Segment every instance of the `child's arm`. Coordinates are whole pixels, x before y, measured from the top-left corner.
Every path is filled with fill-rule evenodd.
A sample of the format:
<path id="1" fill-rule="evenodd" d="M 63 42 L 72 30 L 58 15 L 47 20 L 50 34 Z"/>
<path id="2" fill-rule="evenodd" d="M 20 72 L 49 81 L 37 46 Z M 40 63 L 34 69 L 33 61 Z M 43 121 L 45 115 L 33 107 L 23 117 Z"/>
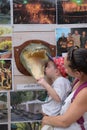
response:
<path id="1" fill-rule="evenodd" d="M 61 102 L 61 100 L 57 93 L 56 92 L 47 82 L 44 78 L 40 78 L 42 79 L 38 80 L 38 84 L 42 85 L 47 91 L 50 96 L 55 100 L 58 102 Z"/>

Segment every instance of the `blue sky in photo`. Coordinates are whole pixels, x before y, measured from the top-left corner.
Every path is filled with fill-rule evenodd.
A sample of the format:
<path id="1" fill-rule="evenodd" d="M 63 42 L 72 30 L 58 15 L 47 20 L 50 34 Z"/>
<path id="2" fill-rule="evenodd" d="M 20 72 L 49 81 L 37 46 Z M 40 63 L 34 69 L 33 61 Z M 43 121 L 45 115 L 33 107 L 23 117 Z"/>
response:
<path id="1" fill-rule="evenodd" d="M 68 32 L 69 34 L 71 32 L 71 28 L 56 28 L 55 32 L 56 34 L 56 42 L 59 38 L 59 36 L 60 38 L 63 32 L 67 38 Z"/>

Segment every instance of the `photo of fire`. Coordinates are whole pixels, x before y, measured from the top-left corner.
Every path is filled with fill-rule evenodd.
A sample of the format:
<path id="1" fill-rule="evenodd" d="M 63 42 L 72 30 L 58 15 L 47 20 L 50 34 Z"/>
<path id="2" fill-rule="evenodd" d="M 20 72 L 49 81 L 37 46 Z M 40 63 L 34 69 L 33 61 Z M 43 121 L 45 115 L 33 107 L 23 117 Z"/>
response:
<path id="1" fill-rule="evenodd" d="M 57 22 L 59 24 L 70 24 L 83 23 L 87 23 L 87 0 L 57 0 L 57 9 L 58 13 Z"/>
<path id="2" fill-rule="evenodd" d="M 0 90 L 10 90 L 12 87 L 12 73 L 11 60 L 0 60 Z"/>
<path id="3" fill-rule="evenodd" d="M 56 22 L 56 1 L 54 0 L 13 0 L 13 23 L 16 24 L 55 24 Z"/>

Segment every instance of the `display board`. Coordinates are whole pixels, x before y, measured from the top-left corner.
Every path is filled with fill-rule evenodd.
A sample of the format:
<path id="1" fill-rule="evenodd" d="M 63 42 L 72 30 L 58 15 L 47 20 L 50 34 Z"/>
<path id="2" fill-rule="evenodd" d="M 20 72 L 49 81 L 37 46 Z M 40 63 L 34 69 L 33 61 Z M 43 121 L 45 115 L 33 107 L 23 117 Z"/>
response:
<path id="1" fill-rule="evenodd" d="M 41 121 L 42 117 L 41 112 L 41 105 L 44 103 L 47 96 L 47 92 L 42 86 L 38 85 L 36 79 L 24 69 L 22 65 L 20 65 L 20 54 L 23 49 L 29 44 L 33 42 L 34 43 L 40 44 L 44 45 L 50 49 L 52 56 L 64 56 L 67 52 L 70 47 L 76 44 L 78 47 L 83 47 L 87 48 L 87 0 L 1 0 L 0 3 L 0 130 L 41 130 Z M 74 38 L 73 39 L 75 32 L 78 37 L 79 44 L 75 43 Z M 61 41 L 61 35 L 65 36 L 65 40 Z M 61 42 L 61 47 L 60 45 Z"/>

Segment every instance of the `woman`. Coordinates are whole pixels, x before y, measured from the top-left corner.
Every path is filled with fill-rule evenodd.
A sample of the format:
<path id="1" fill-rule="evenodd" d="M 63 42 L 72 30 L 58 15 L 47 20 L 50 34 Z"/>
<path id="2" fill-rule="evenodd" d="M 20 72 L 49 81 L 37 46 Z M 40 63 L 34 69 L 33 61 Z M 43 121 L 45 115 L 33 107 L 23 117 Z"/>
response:
<path id="1" fill-rule="evenodd" d="M 65 59 L 65 65 L 67 72 L 69 75 L 74 77 L 78 79 L 76 83 L 74 84 L 72 92 L 67 98 L 65 101 L 65 103 L 62 108 L 60 114 L 61 115 L 55 116 L 45 116 L 42 121 L 42 124 L 45 125 L 52 125 L 54 128 L 54 130 L 87 130 L 87 49 L 83 48 L 73 48 L 75 47 L 71 48 L 67 55 L 67 57 Z M 82 87 L 81 91 L 80 92 L 80 88 L 78 92 L 78 88 Z M 85 86 L 85 87 L 82 86 L 86 85 Z M 77 90 L 77 94 L 76 92 Z M 73 102 L 72 100 L 73 98 Z"/>

